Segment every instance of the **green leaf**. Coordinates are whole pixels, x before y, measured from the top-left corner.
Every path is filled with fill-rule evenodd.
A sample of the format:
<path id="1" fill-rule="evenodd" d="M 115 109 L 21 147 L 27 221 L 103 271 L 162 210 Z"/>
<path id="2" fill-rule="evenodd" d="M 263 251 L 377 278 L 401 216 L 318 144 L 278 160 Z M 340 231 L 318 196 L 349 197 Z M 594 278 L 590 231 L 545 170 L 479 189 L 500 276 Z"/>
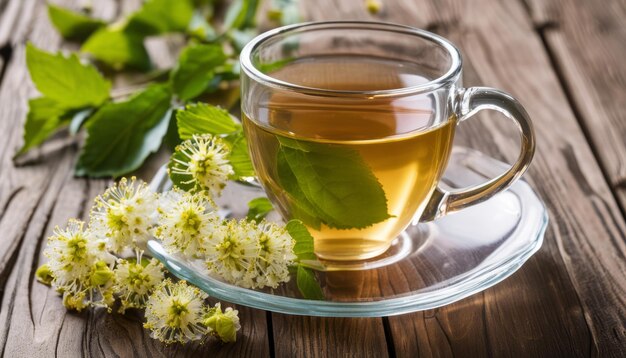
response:
<path id="1" fill-rule="evenodd" d="M 77 134 L 80 129 L 85 122 L 91 115 L 94 111 L 94 109 L 92 108 L 89 108 L 82 110 L 75 113 L 72 117 L 69 127 L 69 132 L 73 135 Z"/>
<path id="2" fill-rule="evenodd" d="M 173 111 L 171 115 L 171 119 L 169 121 L 168 129 L 166 135 L 164 139 L 164 144 L 174 152 L 176 146 L 177 146 L 182 142 L 178 134 L 177 120 L 175 120 L 177 111 Z"/>
<path id="3" fill-rule="evenodd" d="M 300 260 L 317 260 L 317 257 L 314 252 L 314 239 L 311 235 L 308 230 L 301 220 L 291 220 L 287 223 L 286 228 L 289 234 L 295 242 L 294 249 L 294 253 L 298 258 Z"/>
<path id="4" fill-rule="evenodd" d="M 317 217 L 330 227 L 342 229 L 353 228 L 363 228 L 385 220 L 390 217 L 388 213 L 386 196 L 380 183 L 356 150 L 343 146 L 330 144 L 306 143 L 284 138 L 279 138 L 280 146 L 278 161 L 279 176 L 283 187 L 300 206 L 314 212 Z"/>
<path id="5" fill-rule="evenodd" d="M 277 22 L 281 25 L 288 25 L 297 23 L 301 21 L 301 17 L 299 13 L 298 4 L 298 0 L 273 0 L 271 3 L 271 8 L 268 12 L 267 15 L 269 19 Z"/>
<path id="6" fill-rule="evenodd" d="M 193 15 L 190 21 L 187 31 L 188 35 L 201 41 L 213 41 L 217 39 L 217 34 L 214 28 L 210 25 L 205 16 L 204 17 L 200 11 L 194 11 Z"/>
<path id="7" fill-rule="evenodd" d="M 260 0 L 234 0 L 230 6 L 225 16 L 224 27 L 227 29 L 236 29 L 243 30 L 243 29 L 255 27 L 255 20 L 256 14 Z"/>
<path id="8" fill-rule="evenodd" d="M 254 28 L 248 28 L 243 30 L 232 29 L 228 34 L 230 39 L 233 46 L 237 52 L 241 52 L 244 46 L 258 35 L 258 30 Z"/>
<path id="9" fill-rule="evenodd" d="M 220 45 L 208 45 L 199 44 L 186 47 L 181 53 L 177 66 L 171 74 L 172 87 L 174 92 L 182 100 L 188 100 L 196 97 L 206 90 L 215 75 L 215 68 L 226 61 L 226 57 Z"/>
<path id="10" fill-rule="evenodd" d="M 32 80 L 39 91 L 47 98 L 54 101 L 63 108 L 74 109 L 91 106 L 99 106 L 109 98 L 110 85 L 93 66 L 81 64 L 77 56 L 73 55 L 66 57 L 60 54 L 51 54 L 38 49 L 29 43 L 26 48 L 26 61 Z"/>
<path id="11" fill-rule="evenodd" d="M 258 65 L 258 69 L 262 72 L 266 74 L 271 73 L 280 69 L 287 65 L 295 60 L 295 58 L 293 57 L 289 57 L 283 59 L 268 63 L 263 63 Z"/>
<path id="12" fill-rule="evenodd" d="M 75 12 L 69 10 L 49 3 L 48 6 L 48 14 L 52 23 L 64 38 L 70 40 L 77 40 L 82 41 L 89 37 L 93 33 L 107 24 L 103 21 L 92 18 L 83 14 Z"/>
<path id="13" fill-rule="evenodd" d="M 90 37 L 83 45 L 81 49 L 82 52 L 88 53 L 96 59 L 116 70 L 120 70 L 126 68 L 131 68 L 144 71 L 150 69 L 151 65 L 151 61 L 143 43 L 143 37 L 139 35 L 125 32 L 121 29 L 112 29 L 106 28 L 100 30 Z"/>
<path id="14" fill-rule="evenodd" d="M 321 225 L 321 220 L 319 217 L 318 211 L 314 205 L 308 200 L 303 192 L 298 185 L 298 182 L 287 161 L 283 152 L 279 150 L 277 157 L 277 173 L 282 187 L 288 195 L 290 199 L 291 213 L 292 217 L 300 219 L 310 227 L 315 229 L 319 229 Z"/>
<path id="15" fill-rule="evenodd" d="M 231 153 L 229 157 L 229 160 L 234 172 L 235 179 L 239 179 L 253 177 L 256 175 L 249 155 L 247 141 L 242 132 L 239 132 L 235 139 L 231 143 Z M 225 137 L 227 141 L 231 138 Z"/>
<path id="16" fill-rule="evenodd" d="M 240 130 L 241 126 L 235 122 L 227 111 L 217 107 L 201 103 L 187 105 L 186 109 L 177 112 L 177 121 L 180 139 L 185 140 L 190 138 L 195 134 L 210 134 L 217 135 L 233 133 Z"/>
<path id="17" fill-rule="evenodd" d="M 305 299 L 318 300 L 323 300 L 324 296 L 323 292 L 317 280 L 313 270 L 302 266 L 298 265 L 297 269 L 297 273 L 296 280 L 297 286 L 300 292 Z"/>
<path id="18" fill-rule="evenodd" d="M 108 176 L 118 177 L 136 169 L 142 164 L 149 154 L 158 149 L 167 130 L 170 117 L 170 108 L 171 94 L 168 87 L 164 85 L 152 85 L 142 92 L 123 102 L 106 104 L 88 121 L 87 128 L 88 136 L 77 165 L 76 171 L 77 175 L 87 175 L 95 177 Z"/>
<path id="19" fill-rule="evenodd" d="M 249 209 L 246 217 L 248 220 L 259 221 L 266 217 L 273 209 L 272 205 L 268 198 L 264 197 L 259 197 L 251 200 L 248 204 Z"/>
<path id="20" fill-rule="evenodd" d="M 192 192 L 196 187 L 194 182 L 187 183 L 189 176 L 181 174 L 177 174 L 173 168 L 179 165 L 180 161 L 185 163 L 189 162 L 189 158 L 183 153 L 179 151 L 175 150 L 171 156 L 168 165 L 168 172 L 170 179 L 175 186 L 185 191 Z"/>
<path id="21" fill-rule="evenodd" d="M 24 128 L 24 135 L 23 133 L 24 144 L 16 154 L 18 156 L 26 152 L 30 149 L 42 143 L 51 135 L 68 122 L 60 117 L 66 112 L 54 100 L 44 97 L 29 99 L 29 110 Z"/>
<path id="22" fill-rule="evenodd" d="M 139 11 L 132 14 L 125 29 L 126 32 L 137 34 L 143 36 L 148 36 L 171 32 L 183 32 L 188 28 L 194 12 L 193 4 L 188 0 L 148 0 Z"/>

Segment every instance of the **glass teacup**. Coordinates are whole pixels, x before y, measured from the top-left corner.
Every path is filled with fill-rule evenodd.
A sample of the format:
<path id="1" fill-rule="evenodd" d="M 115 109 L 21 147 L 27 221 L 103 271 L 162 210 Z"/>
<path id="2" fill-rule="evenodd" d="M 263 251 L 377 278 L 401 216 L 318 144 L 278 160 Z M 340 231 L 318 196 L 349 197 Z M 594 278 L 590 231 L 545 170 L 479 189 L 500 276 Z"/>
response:
<path id="1" fill-rule="evenodd" d="M 494 89 L 481 87 L 463 88 L 461 84 L 461 57 L 458 49 L 446 39 L 426 31 L 400 25 L 366 22 L 321 22 L 300 24 L 279 28 L 262 34 L 249 43 L 241 53 L 242 113 L 251 156 L 259 181 L 283 218 L 302 220 L 315 239 L 315 252 L 322 259 L 338 261 L 364 260 L 382 254 L 405 228 L 413 222 L 431 220 L 485 200 L 508 187 L 521 176 L 531 162 L 535 145 L 531 121 L 523 107 L 510 95 Z M 439 183 L 450 155 L 456 126 L 481 109 L 496 109 L 516 121 L 521 134 L 521 150 L 518 160 L 508 171 L 484 184 L 452 192 L 441 189 Z"/>

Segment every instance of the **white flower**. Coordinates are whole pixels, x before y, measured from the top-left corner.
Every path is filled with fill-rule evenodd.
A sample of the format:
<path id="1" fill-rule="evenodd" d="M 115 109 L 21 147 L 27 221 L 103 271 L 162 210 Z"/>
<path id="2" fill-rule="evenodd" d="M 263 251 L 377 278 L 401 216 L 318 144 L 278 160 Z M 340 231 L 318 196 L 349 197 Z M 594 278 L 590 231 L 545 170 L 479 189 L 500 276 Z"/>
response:
<path id="1" fill-rule="evenodd" d="M 115 283 L 113 287 L 114 292 L 120 297 L 121 303 L 119 310 L 120 313 L 124 313 L 127 308 L 144 308 L 147 298 L 154 288 L 164 280 L 164 266 L 156 259 L 146 260 L 142 260 L 141 251 L 134 260 L 130 260 L 118 259 L 116 267 L 114 271 L 115 275 Z"/>
<path id="2" fill-rule="evenodd" d="M 222 228 L 215 231 L 213 235 L 208 239 L 205 252 L 205 260 L 206 266 L 210 273 L 214 273 L 228 282 L 244 287 L 255 287 L 254 280 L 256 275 L 255 266 L 255 262 L 258 256 L 260 248 L 253 225 L 246 221 L 239 221 L 232 220 L 224 222 Z"/>
<path id="3" fill-rule="evenodd" d="M 203 317 L 205 313 L 205 307 L 203 301 L 208 295 L 196 287 L 189 286 L 184 280 L 174 284 L 171 280 L 167 279 L 149 296 L 146 306 L 145 316 L 146 320 L 144 327 L 151 330 L 151 337 L 159 340 L 165 343 L 183 342 L 201 339 L 206 333 L 206 329 L 202 324 Z"/>
<path id="4" fill-rule="evenodd" d="M 84 222 L 72 219 L 68 223 L 66 229 L 62 230 L 57 226 L 54 231 L 54 235 L 48 238 L 48 243 L 44 255 L 48 257 L 47 269 L 52 278 L 51 283 L 52 287 L 63 294 L 63 301 L 66 307 L 80 311 L 89 305 L 104 306 L 108 307 L 113 301 L 112 293 L 110 292 L 112 272 L 111 268 L 114 263 L 114 257 L 107 252 L 105 240 L 99 239 L 89 230 L 83 230 Z"/>
<path id="5" fill-rule="evenodd" d="M 105 193 L 95 199 L 95 204 L 91 212 L 90 226 L 97 235 L 108 239 L 108 248 L 115 253 L 121 253 L 127 248 L 133 249 L 135 248 L 144 249 L 147 241 L 151 237 L 150 230 L 153 225 L 153 218 L 156 205 L 156 194 L 151 191 L 145 183 L 133 177 L 128 182 L 126 178 L 121 179 L 118 184 L 114 185 L 105 191 Z"/>
<path id="6" fill-rule="evenodd" d="M 224 342 L 236 342 L 236 333 L 241 327 L 238 315 L 238 311 L 229 307 L 223 312 L 221 308 L 221 303 L 217 302 L 213 308 L 208 309 L 204 319 L 204 324 L 207 328 L 208 332 L 220 338 Z"/>
<path id="7" fill-rule="evenodd" d="M 197 190 L 206 190 L 214 197 L 218 196 L 225 185 L 229 178 L 234 172 L 232 167 L 229 163 L 228 157 L 230 153 L 229 147 L 219 138 L 206 133 L 205 135 L 195 135 L 178 146 L 175 150 L 181 154 L 184 159 L 177 158 L 175 154 L 172 160 L 174 164 L 170 169 L 172 174 L 184 176 L 187 179 L 181 183 L 185 184 L 193 184 Z"/>
<path id="8" fill-rule="evenodd" d="M 281 283 L 289 281 L 289 272 L 288 268 L 296 258 L 294 251 L 294 247 L 295 243 L 285 228 L 273 223 L 264 220 L 256 226 L 256 232 L 260 247 L 259 256 L 256 262 L 257 275 L 256 280 L 256 287 L 260 288 L 267 286 L 275 288 Z"/>
<path id="9" fill-rule="evenodd" d="M 209 238 L 219 225 L 220 218 L 214 210 L 214 202 L 202 192 L 191 193 L 175 188 L 160 197 L 157 211 L 159 215 L 158 221 L 159 225 L 155 230 L 155 236 L 162 241 L 164 247 L 171 253 L 180 252 L 189 257 L 198 257 L 203 252 L 205 239 Z"/>

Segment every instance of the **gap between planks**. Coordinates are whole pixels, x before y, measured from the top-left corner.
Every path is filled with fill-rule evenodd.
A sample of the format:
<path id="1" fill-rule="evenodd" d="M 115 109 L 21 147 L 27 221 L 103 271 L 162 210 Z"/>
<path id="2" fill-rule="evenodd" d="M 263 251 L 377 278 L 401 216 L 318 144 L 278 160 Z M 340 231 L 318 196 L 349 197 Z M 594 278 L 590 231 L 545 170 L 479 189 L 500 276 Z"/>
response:
<path id="1" fill-rule="evenodd" d="M 551 67 L 557 77 L 558 83 L 565 96 L 567 101 L 583 135 L 588 143 L 591 151 L 595 160 L 599 165 L 603 177 L 610 191 L 616 202 L 622 216 L 626 220 L 626 204 L 619 198 L 618 191 L 622 185 L 626 189 L 626 178 L 614 185 L 607 168 L 603 163 L 602 156 L 598 149 L 595 145 L 590 130 L 572 93 L 573 89 L 568 84 L 564 73 L 559 64 L 558 56 L 556 55 L 547 38 L 546 33 L 558 29 L 558 24 L 552 22 L 548 22 L 544 24 L 534 26 L 535 31 L 539 37 L 550 62 Z M 530 16 L 530 9 L 526 6 L 523 6 Z M 522 4 L 526 5 L 525 0 L 520 0 Z"/>

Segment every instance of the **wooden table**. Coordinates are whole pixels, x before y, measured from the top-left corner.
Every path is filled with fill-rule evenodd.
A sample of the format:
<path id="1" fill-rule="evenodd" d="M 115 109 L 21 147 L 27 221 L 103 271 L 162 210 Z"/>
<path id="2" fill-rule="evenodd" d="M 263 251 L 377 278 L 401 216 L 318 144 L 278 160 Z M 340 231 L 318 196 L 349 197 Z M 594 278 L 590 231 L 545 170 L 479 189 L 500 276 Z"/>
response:
<path id="1" fill-rule="evenodd" d="M 141 326 L 141 318 L 89 310 L 80 314 L 67 312 L 55 292 L 33 280 L 34 270 L 43 262 L 42 243 L 55 225 L 64 223 L 69 217 L 84 217 L 93 197 L 105 188 L 109 181 L 74 178 L 71 171 L 78 150 L 72 144 L 35 157 L 29 165 L 15 167 L 11 159 L 21 140 L 27 99 L 35 94 L 24 64 L 24 47 L 27 40 L 47 49 L 76 49 L 62 41 L 48 21 L 43 0 L 0 0 L 0 299 L 0 351 L 5 357 L 142 356 L 375 356 L 515 356 L 602 356 L 626 356 L 626 87 L 626 3 L 622 0 L 599 1 L 585 0 L 474 0 L 470 1 L 408 0 L 387 0 L 378 16 L 368 14 L 362 0 L 301 0 L 304 16 L 312 20 L 359 19 L 390 21 L 424 28 L 449 38 L 462 49 L 465 65 L 464 84 L 499 87 L 515 95 L 525 106 L 534 120 L 538 142 L 536 156 L 526 178 L 547 203 L 551 220 L 542 249 L 509 279 L 483 292 L 446 307 L 390 318 L 338 319 L 289 316 L 239 307 L 243 326 L 237 344 L 221 345 L 213 340 L 203 345 L 165 346 L 152 339 Z M 486 113 L 483 120 L 462 124 L 457 141 L 512 163 L 519 149 L 513 125 L 494 114 Z M 109 19 L 137 7 L 137 1 L 93 1 L 97 16 Z M 157 57 L 165 61 L 172 56 L 165 47 L 156 48 Z M 67 0 L 60 3 L 75 8 L 80 2 Z"/>

